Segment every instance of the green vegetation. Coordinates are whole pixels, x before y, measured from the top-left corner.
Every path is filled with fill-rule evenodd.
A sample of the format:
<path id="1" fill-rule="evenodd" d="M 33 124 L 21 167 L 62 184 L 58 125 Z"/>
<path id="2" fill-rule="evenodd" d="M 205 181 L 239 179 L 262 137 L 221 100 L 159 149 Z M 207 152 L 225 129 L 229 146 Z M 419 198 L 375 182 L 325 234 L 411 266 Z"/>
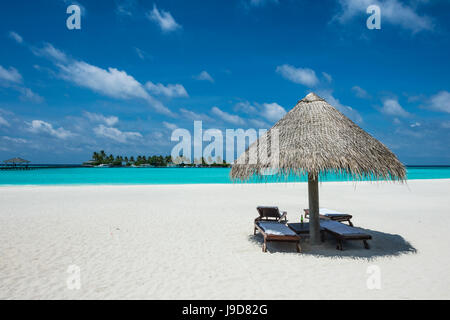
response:
<path id="1" fill-rule="evenodd" d="M 115 156 L 111 154 L 108 156 L 103 149 L 99 152 L 93 152 L 92 159 L 82 164 L 85 166 L 94 166 L 105 165 L 114 167 L 131 166 L 142 166 L 165 167 L 170 166 L 193 167 L 227 167 L 231 166 L 219 157 L 215 161 L 209 157 L 208 162 L 203 158 L 199 162 L 196 158 L 193 163 L 188 163 L 189 161 L 183 157 L 177 157 L 173 162 L 171 156 L 154 155 L 148 157 L 139 155 L 135 158 L 132 156 Z"/>
<path id="2" fill-rule="evenodd" d="M 206 162 L 203 157 L 200 159 L 194 159 L 193 163 L 188 163 L 190 162 L 188 158 L 182 157 L 177 157 L 173 162 L 179 166 L 188 167 L 230 167 L 230 163 L 229 165 L 224 159 L 223 161 L 221 157 L 217 157 L 216 159 L 212 159 L 211 157 L 208 158 Z"/>

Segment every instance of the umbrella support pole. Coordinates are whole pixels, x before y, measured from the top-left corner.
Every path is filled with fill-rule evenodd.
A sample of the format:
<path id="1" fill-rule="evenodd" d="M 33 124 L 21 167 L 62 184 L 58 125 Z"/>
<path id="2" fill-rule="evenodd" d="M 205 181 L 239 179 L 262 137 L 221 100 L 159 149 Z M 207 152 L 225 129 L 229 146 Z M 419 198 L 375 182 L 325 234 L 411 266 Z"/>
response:
<path id="1" fill-rule="evenodd" d="M 309 217 L 310 239 L 310 244 L 315 245 L 321 244 L 320 224 L 319 217 L 319 196 L 318 179 L 318 175 L 308 174 L 308 185 L 309 207 Z"/>

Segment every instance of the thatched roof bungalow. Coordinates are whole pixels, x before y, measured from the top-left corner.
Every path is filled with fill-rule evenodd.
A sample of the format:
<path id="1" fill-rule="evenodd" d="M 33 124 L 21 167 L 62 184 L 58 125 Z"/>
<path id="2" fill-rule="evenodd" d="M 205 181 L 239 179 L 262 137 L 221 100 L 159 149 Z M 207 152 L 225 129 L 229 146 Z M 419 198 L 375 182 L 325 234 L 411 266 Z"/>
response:
<path id="1" fill-rule="evenodd" d="M 17 158 L 7 159 L 9 160 L 4 160 L 4 163 L 7 164 L 14 164 L 12 165 L 19 164 L 27 164 L 31 162 L 29 161 L 21 158 L 15 157 Z"/>

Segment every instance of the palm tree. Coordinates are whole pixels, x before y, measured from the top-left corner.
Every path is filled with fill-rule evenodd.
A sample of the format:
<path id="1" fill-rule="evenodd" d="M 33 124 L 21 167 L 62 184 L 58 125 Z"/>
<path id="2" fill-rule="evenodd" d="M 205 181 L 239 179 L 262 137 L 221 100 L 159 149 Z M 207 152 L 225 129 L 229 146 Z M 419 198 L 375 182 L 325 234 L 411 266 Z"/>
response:
<path id="1" fill-rule="evenodd" d="M 92 158 L 92 160 L 94 160 L 96 164 L 99 164 L 101 161 L 99 154 L 96 152 L 94 152 Z"/>
<path id="2" fill-rule="evenodd" d="M 151 156 L 149 159 L 149 164 L 154 165 L 156 166 L 158 161 L 157 162 L 157 157 L 155 156 Z"/>
<path id="3" fill-rule="evenodd" d="M 191 164 L 190 159 L 183 156 L 179 156 L 178 155 L 176 159 L 172 159 L 171 155 L 164 156 L 162 155 L 145 156 L 137 155 L 136 161 L 132 155 L 131 157 L 118 155 L 114 156 L 113 154 L 107 155 L 103 149 L 99 152 L 93 152 L 92 156 L 92 160 L 97 164 L 112 164 L 115 166 L 121 166 L 124 162 L 128 165 L 134 164 L 139 165 L 144 164 L 148 164 L 159 167 L 164 166 L 175 163 L 176 164 Z M 213 160 L 217 165 L 222 165 L 222 157 L 218 157 L 214 160 L 210 157 L 208 157 L 208 164 L 212 164 Z M 206 165 L 205 159 L 201 158 L 202 159 L 194 159 L 194 164 L 201 164 Z M 224 160 L 223 164 L 227 164 Z"/>

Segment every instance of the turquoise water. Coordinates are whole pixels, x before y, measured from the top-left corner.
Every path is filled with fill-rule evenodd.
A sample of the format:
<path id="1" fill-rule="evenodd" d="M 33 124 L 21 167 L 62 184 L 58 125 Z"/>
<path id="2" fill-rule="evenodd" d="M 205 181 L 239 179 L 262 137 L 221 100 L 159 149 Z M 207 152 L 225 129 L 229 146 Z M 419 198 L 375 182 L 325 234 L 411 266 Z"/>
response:
<path id="1" fill-rule="evenodd" d="M 229 177 L 230 168 L 57 168 L 55 169 L 41 168 L 30 170 L 0 170 L 0 185 L 62 185 L 85 184 L 201 184 L 233 183 Z M 408 179 L 450 179 L 450 167 L 410 167 L 407 169 Z M 321 178 L 321 181 L 341 181 L 349 179 L 331 174 Z M 290 178 L 288 181 L 292 182 L 297 181 L 305 181 L 305 177 L 301 178 Z"/>

